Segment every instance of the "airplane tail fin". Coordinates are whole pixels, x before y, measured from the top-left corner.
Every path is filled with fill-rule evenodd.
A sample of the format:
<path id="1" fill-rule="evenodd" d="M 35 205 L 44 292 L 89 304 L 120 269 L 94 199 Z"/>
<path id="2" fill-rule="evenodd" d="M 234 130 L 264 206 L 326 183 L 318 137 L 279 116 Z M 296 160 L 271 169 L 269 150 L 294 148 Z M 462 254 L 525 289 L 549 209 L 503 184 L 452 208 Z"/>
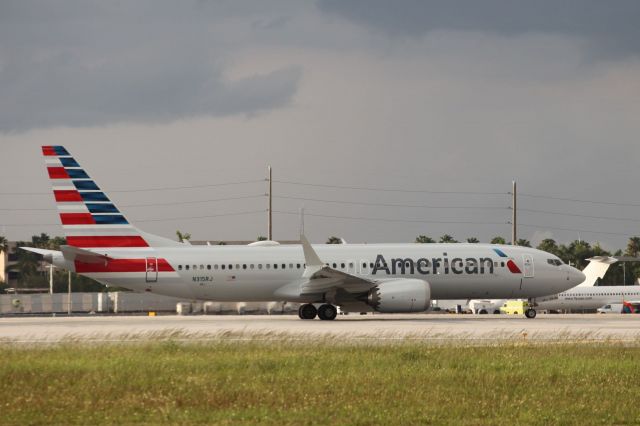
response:
<path id="1" fill-rule="evenodd" d="M 63 146 L 43 146 L 42 150 L 65 235 L 68 245 L 81 248 L 114 248 L 118 247 L 137 248 L 171 246 L 181 244 L 169 239 L 145 233 L 132 225 L 114 204 Z"/>
<path id="2" fill-rule="evenodd" d="M 589 259 L 589 263 L 582 272 L 585 274 L 586 278 L 578 287 L 585 287 L 594 286 L 597 282 L 597 280 L 602 278 L 610 266 L 618 261 L 616 258 L 605 256 L 597 256 Z"/>

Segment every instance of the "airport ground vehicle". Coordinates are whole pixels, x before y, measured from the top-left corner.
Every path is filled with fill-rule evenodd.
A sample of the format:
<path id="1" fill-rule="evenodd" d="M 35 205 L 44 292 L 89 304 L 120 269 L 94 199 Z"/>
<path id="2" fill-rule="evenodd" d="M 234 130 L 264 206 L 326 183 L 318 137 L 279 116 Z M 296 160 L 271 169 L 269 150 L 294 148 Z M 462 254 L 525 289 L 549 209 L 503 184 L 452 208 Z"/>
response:
<path id="1" fill-rule="evenodd" d="M 432 299 L 521 298 L 529 299 L 563 291 L 584 281 L 584 274 L 551 254 L 527 247 L 487 244 L 347 244 L 311 245 L 303 234 L 298 245 L 281 245 L 274 241 L 263 241 L 244 246 L 193 246 L 144 232 L 132 225 L 63 146 L 44 146 L 42 149 L 67 243 L 60 251 L 23 247 L 44 256 L 44 260 L 62 268 L 90 277 L 102 283 L 138 291 L 199 300 L 247 302 L 282 301 L 301 303 L 299 314 L 300 319 L 335 320 L 339 306 L 343 312 L 372 312 L 395 313 L 422 312 L 429 308 Z"/>
<path id="2" fill-rule="evenodd" d="M 620 313 L 624 314 L 633 313 L 640 313 L 640 302 L 624 302 L 622 303 L 608 304 L 601 307 L 597 309 L 597 312 L 602 314 L 609 313 Z"/>
<path id="3" fill-rule="evenodd" d="M 597 309 L 597 312 L 601 314 L 612 313 L 622 313 L 624 305 L 622 304 L 607 304 Z"/>
<path id="4" fill-rule="evenodd" d="M 500 314 L 500 307 L 504 304 L 504 300 L 471 300 L 469 303 L 469 307 L 474 314 Z"/>
<path id="5" fill-rule="evenodd" d="M 500 309 L 501 313 L 512 315 L 517 315 L 524 314 L 528 318 L 535 318 L 536 312 L 528 301 L 518 300 L 508 300 Z"/>

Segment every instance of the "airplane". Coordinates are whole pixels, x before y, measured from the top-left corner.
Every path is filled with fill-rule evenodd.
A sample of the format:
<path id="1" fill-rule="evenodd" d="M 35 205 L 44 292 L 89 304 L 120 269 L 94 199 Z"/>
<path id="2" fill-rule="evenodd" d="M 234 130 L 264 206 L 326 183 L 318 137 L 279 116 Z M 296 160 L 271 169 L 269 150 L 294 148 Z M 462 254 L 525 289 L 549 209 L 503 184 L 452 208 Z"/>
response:
<path id="1" fill-rule="evenodd" d="M 640 261 L 638 258 L 621 258 L 602 256 L 587 259 L 591 261 L 583 271 L 586 278 L 579 286 L 560 293 L 535 299 L 535 310 L 588 310 L 597 309 L 608 304 L 640 303 L 640 285 L 624 286 L 596 286 L 597 280 L 603 277 L 610 266 L 619 261 Z"/>
<path id="2" fill-rule="evenodd" d="M 26 247 L 24 249 L 44 255 L 44 260 L 56 266 L 91 278 L 106 285 L 122 287 L 130 290 L 198 300 L 225 301 L 284 301 L 301 303 L 298 314 L 301 319 L 334 320 L 339 306 L 343 312 L 409 313 L 427 311 L 432 299 L 491 298 L 533 298 L 561 292 L 584 281 L 584 274 L 559 260 L 556 256 L 536 249 L 514 246 L 486 244 L 365 244 L 311 245 L 302 232 L 299 245 L 281 245 L 274 241 L 257 242 L 244 246 L 205 246 L 189 245 L 144 232 L 133 226 L 63 146 L 43 146 L 42 150 L 67 243 L 57 251 Z M 537 314 L 532 308 L 525 316 L 532 318 Z"/>

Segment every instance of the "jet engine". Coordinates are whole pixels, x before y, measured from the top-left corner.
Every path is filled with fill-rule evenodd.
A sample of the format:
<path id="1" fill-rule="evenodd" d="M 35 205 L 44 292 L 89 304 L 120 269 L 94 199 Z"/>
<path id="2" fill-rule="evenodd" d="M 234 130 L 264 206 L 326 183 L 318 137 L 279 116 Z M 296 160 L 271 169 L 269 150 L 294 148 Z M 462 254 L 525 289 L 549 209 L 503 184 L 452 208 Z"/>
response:
<path id="1" fill-rule="evenodd" d="M 401 313 L 422 312 L 428 309 L 430 305 L 431 295 L 430 287 L 429 283 L 423 280 L 415 279 L 399 279 L 384 282 L 371 289 L 367 295 L 366 303 L 378 312 L 387 313 Z"/>

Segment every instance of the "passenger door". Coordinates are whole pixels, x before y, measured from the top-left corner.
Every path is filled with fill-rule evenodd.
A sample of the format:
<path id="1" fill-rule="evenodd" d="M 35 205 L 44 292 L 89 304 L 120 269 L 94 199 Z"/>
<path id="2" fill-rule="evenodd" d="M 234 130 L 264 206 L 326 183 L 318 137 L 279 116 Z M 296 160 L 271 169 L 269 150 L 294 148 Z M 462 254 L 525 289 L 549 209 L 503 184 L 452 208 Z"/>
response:
<path id="1" fill-rule="evenodd" d="M 146 282 L 151 283 L 157 282 L 158 275 L 158 271 L 157 258 L 155 257 L 146 257 Z"/>
<path id="2" fill-rule="evenodd" d="M 523 257 L 523 274 L 524 278 L 533 278 L 534 276 L 534 262 L 533 257 L 529 254 L 525 254 L 521 257 Z"/>

